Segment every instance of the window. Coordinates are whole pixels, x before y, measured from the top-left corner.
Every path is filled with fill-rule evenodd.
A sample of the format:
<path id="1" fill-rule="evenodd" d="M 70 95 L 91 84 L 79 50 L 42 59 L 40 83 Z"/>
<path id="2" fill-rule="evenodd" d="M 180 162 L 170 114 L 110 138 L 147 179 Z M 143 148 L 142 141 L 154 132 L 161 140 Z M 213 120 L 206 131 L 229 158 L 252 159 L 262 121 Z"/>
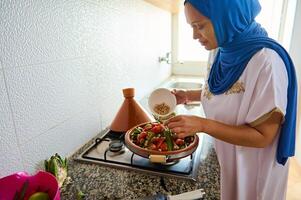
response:
<path id="1" fill-rule="evenodd" d="M 205 47 L 202 46 L 192 38 L 193 36 L 193 29 L 187 24 L 183 8 L 184 8 L 183 3 L 181 7 L 181 11 L 179 14 L 179 31 L 179 44 L 178 59 L 181 61 L 206 61 L 208 57 L 209 52 L 203 48 Z"/>
<path id="2" fill-rule="evenodd" d="M 184 11 L 183 1 L 180 5 L 179 13 L 174 15 L 173 16 L 173 45 L 172 49 L 173 53 L 172 55 L 173 59 L 173 74 L 196 75 L 205 75 L 206 73 L 207 64 L 209 53 L 208 51 L 192 38 L 192 29 L 186 22 Z M 256 21 L 260 23 L 267 31 L 270 37 L 280 42 L 284 47 L 288 49 L 291 36 L 293 21 L 295 10 L 296 0 L 260 0 L 261 5 L 262 9 L 258 16 L 256 17 Z"/>
<path id="3" fill-rule="evenodd" d="M 266 30 L 271 38 L 278 40 L 279 38 L 279 33 L 282 9 L 283 4 L 283 0 L 260 0 L 261 7 L 262 7 L 261 11 L 257 17 L 256 16 L 256 21 L 262 25 Z"/>

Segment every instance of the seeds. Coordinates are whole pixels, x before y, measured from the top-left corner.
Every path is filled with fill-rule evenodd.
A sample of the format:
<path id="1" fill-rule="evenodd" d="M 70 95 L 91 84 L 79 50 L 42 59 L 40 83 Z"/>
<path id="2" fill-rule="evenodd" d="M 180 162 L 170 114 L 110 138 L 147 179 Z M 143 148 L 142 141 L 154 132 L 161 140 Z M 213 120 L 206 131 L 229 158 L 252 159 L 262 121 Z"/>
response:
<path id="1" fill-rule="evenodd" d="M 170 107 L 166 104 L 164 102 L 160 104 L 156 104 L 154 107 L 154 111 L 158 114 L 161 115 L 165 115 L 169 113 L 170 109 Z"/>

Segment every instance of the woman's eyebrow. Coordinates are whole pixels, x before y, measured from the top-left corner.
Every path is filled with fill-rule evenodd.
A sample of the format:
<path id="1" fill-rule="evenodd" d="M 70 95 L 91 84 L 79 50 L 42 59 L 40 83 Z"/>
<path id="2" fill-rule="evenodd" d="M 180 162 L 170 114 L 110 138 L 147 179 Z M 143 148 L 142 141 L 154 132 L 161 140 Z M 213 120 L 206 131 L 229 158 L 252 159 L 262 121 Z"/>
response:
<path id="1" fill-rule="evenodd" d="M 201 21 L 200 20 L 196 21 L 194 21 L 190 24 L 192 25 L 199 24 L 205 24 L 205 21 Z"/>

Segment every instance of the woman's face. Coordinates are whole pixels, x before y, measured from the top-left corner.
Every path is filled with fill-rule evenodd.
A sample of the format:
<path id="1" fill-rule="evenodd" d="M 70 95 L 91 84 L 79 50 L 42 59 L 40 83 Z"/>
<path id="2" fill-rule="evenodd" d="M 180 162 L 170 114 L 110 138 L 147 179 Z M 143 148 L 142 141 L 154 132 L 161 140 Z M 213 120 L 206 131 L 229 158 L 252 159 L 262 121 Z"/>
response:
<path id="1" fill-rule="evenodd" d="M 213 26 L 211 22 L 208 18 L 204 16 L 198 11 L 189 3 L 185 3 L 185 10 L 186 20 L 188 24 L 190 24 L 193 29 L 193 39 L 197 39 L 205 49 L 210 50 L 214 49 L 218 47 L 217 41 L 215 35 Z"/>

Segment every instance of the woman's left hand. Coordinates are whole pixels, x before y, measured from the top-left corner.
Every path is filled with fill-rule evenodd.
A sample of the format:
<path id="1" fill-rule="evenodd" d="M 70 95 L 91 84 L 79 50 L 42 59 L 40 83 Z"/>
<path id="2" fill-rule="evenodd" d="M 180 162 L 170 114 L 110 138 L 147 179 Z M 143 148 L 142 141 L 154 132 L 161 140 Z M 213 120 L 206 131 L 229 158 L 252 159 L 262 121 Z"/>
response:
<path id="1" fill-rule="evenodd" d="M 191 115 L 179 115 L 167 120 L 164 124 L 169 128 L 176 134 L 178 138 L 182 138 L 196 134 L 197 132 L 201 132 L 202 128 L 202 118 L 200 117 L 195 116 Z"/>

